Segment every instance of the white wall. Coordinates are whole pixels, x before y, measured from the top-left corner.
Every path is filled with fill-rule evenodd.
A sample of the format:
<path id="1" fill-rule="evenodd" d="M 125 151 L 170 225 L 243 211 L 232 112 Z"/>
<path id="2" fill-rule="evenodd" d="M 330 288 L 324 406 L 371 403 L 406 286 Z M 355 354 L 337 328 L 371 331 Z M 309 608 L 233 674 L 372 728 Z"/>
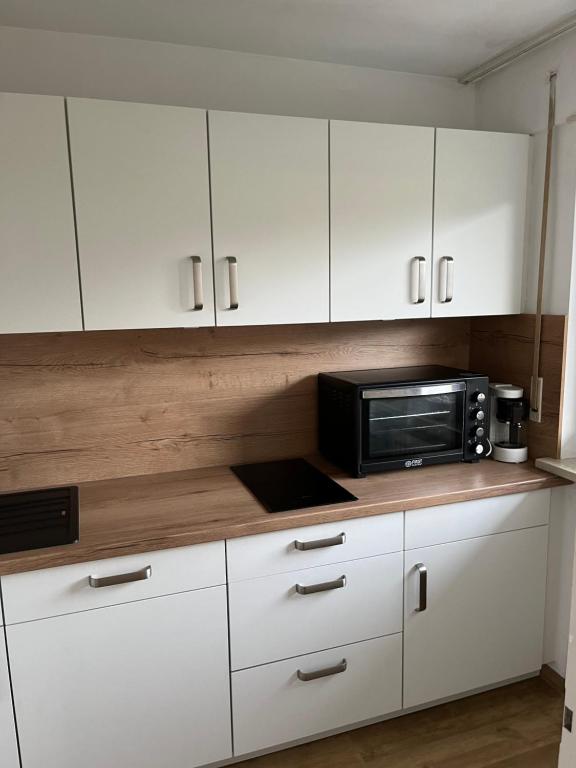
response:
<path id="1" fill-rule="evenodd" d="M 567 354 L 562 429 L 562 456 L 576 456 L 576 272 L 574 240 L 574 218 L 576 199 L 576 123 L 569 120 L 576 112 L 576 34 L 570 34 L 522 59 L 481 82 L 477 87 L 477 127 L 488 130 L 516 131 L 534 133 L 533 150 L 532 184 L 529 207 L 529 224 L 527 248 L 526 310 L 534 311 L 537 280 L 537 270 L 548 101 L 548 77 L 551 70 L 558 71 L 555 149 L 553 167 L 547 262 L 544 297 L 545 312 L 569 313 Z M 561 674 L 565 674 L 569 631 L 570 603 L 576 522 L 576 488 L 570 487 L 553 490 L 552 495 L 545 645 L 546 660 Z"/>
<path id="2" fill-rule="evenodd" d="M 476 90 L 478 127 L 485 130 L 515 131 L 535 134 L 533 144 L 532 186 L 529 205 L 528 267 L 525 309 L 534 312 L 537 281 L 537 273 L 546 137 L 548 101 L 548 79 L 550 71 L 557 71 L 556 123 L 559 128 L 556 134 L 550 213 L 550 225 L 544 299 L 545 312 L 567 314 L 570 301 L 570 279 L 574 225 L 574 197 L 576 193 L 576 33 L 571 33 L 540 49 L 479 83 Z"/>
<path id="3" fill-rule="evenodd" d="M 0 27 L 0 91 L 27 92 L 128 100 L 228 110 L 467 128 L 475 126 L 475 98 L 473 89 L 458 85 L 454 80 L 364 68 L 257 55 L 171 44 L 86 35 Z"/>
<path id="4" fill-rule="evenodd" d="M 566 673 L 570 620 L 572 579 L 574 555 L 574 544 L 576 524 L 576 487 L 572 485 L 552 490 L 551 523 L 549 530 L 549 553 L 544 648 L 545 661 L 564 677 Z"/>
<path id="5" fill-rule="evenodd" d="M 547 125 L 547 83 L 548 73 L 554 70 L 558 71 L 557 98 L 557 123 L 562 124 L 571 116 L 576 114 L 576 32 L 559 38 L 554 42 L 520 59 L 514 64 L 481 81 L 476 88 L 478 127 L 482 129 L 537 133 L 545 130 Z"/>
<path id="6" fill-rule="evenodd" d="M 571 298 L 570 274 L 572 270 L 576 184 L 576 123 L 557 125 L 554 138 L 548 232 L 543 301 L 544 311 L 551 314 L 568 314 Z M 532 137 L 532 156 L 530 186 L 528 197 L 528 218 L 526 252 L 526 269 L 524 291 L 524 311 L 535 312 L 537 288 L 546 146 L 547 132 L 540 132 Z"/>

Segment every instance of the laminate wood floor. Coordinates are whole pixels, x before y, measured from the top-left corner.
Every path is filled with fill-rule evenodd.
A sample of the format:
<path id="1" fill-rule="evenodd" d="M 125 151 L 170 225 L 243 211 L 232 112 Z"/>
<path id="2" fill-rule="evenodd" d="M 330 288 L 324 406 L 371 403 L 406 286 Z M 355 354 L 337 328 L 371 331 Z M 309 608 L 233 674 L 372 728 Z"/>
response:
<path id="1" fill-rule="evenodd" d="M 556 768 L 561 732 L 563 705 L 563 695 L 539 677 L 523 682 L 301 746 L 240 763 L 243 768 Z"/>

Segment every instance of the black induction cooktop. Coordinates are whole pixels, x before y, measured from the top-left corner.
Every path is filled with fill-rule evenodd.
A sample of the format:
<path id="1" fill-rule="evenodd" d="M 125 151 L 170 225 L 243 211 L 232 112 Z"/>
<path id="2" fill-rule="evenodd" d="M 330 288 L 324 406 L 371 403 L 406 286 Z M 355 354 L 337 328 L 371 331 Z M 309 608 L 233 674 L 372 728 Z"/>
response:
<path id="1" fill-rule="evenodd" d="M 232 470 L 243 483 L 269 512 L 280 512 L 357 500 L 356 497 L 304 459 L 294 459 L 232 466 Z"/>

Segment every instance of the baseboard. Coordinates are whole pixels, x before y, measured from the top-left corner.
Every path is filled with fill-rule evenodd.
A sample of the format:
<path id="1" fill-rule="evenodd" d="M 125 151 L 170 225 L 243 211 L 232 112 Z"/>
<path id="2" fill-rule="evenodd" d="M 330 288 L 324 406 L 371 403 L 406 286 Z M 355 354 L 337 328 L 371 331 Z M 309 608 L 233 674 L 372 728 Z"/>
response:
<path id="1" fill-rule="evenodd" d="M 565 693 L 565 679 L 549 665 L 545 664 L 541 669 L 540 675 L 543 681 L 559 692 L 563 694 Z"/>

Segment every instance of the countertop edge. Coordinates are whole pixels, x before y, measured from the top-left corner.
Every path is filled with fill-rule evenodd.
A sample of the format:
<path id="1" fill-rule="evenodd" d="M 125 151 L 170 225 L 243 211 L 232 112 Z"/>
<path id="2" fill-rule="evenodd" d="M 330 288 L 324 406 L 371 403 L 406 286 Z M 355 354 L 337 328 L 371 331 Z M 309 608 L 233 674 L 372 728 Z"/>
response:
<path id="1" fill-rule="evenodd" d="M 87 552 L 81 549 L 74 553 L 75 544 L 63 551 L 61 547 L 56 550 L 35 550 L 4 555 L 5 561 L 0 561 L 0 577 L 9 575 L 124 556 L 135 555 L 217 541 L 326 523 L 433 507 L 441 505 L 501 496 L 567 485 L 567 478 L 553 474 L 543 476 L 526 480 L 449 492 L 436 493 L 425 497 L 419 496 L 384 502 L 373 501 L 364 505 L 344 505 L 340 508 L 309 508 L 301 512 L 279 513 L 254 521 L 244 520 L 237 523 L 209 523 L 192 531 L 100 547 L 94 546 Z"/>

